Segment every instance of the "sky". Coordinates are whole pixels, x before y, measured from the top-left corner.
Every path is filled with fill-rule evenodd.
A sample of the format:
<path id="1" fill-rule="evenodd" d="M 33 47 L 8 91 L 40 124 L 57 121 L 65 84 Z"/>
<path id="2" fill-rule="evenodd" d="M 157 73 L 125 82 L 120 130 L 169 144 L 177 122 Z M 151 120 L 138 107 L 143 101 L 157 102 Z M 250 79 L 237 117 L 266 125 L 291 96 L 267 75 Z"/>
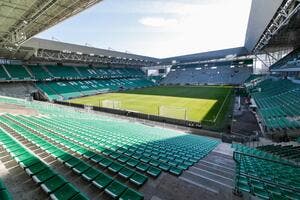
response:
<path id="1" fill-rule="evenodd" d="M 132 53 L 159 58 L 163 58 L 189 54 L 242 46 L 244 45 L 245 38 L 251 4 L 251 0 L 144 0 L 103 0 L 102 2 L 76 15 L 37 35 L 38 38 L 50 39 L 58 41 L 90 46 L 100 48 Z"/>

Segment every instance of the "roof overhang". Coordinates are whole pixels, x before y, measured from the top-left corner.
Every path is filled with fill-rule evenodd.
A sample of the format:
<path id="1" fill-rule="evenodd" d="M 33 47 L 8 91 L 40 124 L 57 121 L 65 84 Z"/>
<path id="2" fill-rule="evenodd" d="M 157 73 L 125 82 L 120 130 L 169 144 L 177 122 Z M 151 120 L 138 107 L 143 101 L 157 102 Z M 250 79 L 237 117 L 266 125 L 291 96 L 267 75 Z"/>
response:
<path id="1" fill-rule="evenodd" d="M 101 1 L 102 0 L 33 0 L 2 0 L 0 3 L 0 48 L 7 48 L 10 50 L 18 49 L 21 44 L 25 41 L 37 34 L 78 13 Z"/>

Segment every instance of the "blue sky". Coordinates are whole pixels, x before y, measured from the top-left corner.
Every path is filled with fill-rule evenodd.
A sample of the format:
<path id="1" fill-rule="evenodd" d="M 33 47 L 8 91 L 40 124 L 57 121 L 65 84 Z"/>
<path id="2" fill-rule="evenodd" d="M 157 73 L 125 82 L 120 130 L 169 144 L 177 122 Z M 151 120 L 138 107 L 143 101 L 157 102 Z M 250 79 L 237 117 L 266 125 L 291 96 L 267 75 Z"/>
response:
<path id="1" fill-rule="evenodd" d="M 104 0 L 91 8 L 37 35 L 37 37 L 48 39 L 54 38 L 59 41 L 84 45 L 87 44 L 95 47 L 107 49 L 109 48 L 120 51 L 162 58 L 167 57 L 201 52 L 213 50 L 243 46 L 245 37 L 251 4 L 251 0 L 174 0 L 170 1 L 164 0 Z"/>

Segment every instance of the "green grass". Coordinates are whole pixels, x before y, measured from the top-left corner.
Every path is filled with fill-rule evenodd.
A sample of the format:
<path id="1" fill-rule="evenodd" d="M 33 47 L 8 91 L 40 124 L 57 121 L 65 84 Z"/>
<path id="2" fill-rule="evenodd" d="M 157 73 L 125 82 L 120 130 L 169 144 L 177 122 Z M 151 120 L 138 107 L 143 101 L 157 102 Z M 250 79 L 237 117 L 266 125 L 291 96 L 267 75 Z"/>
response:
<path id="1" fill-rule="evenodd" d="M 214 124 L 217 122 L 221 123 L 226 115 L 232 96 L 232 87 L 228 86 L 162 86 L 160 87 L 156 87 L 141 89 L 126 91 L 115 93 L 111 93 L 79 98 L 70 100 L 69 102 L 95 106 L 99 106 L 103 100 L 112 100 L 121 102 L 121 109 L 144 113 L 154 115 L 158 115 L 160 105 L 161 106 L 165 106 L 169 108 L 184 108 L 173 112 L 169 111 L 173 118 L 181 118 L 184 114 L 186 109 L 187 120 L 210 124 Z"/>

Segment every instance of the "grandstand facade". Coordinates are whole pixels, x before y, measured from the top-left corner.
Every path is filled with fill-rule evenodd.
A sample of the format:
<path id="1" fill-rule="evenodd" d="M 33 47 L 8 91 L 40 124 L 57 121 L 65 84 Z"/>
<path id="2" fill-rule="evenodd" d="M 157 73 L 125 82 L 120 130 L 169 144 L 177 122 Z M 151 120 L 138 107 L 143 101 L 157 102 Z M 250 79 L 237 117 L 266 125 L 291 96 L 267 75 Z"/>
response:
<path id="1" fill-rule="evenodd" d="M 102 1 L 97 0 L 81 1 L 57 0 L 47 1 L 37 0 L 15 1 L 1 1 L 0 30 L 0 199 L 38 199 L 69 200 L 89 199 L 150 200 L 189 200 L 208 199 L 224 200 L 257 199 L 279 199 L 300 200 L 300 105 L 300 40 L 299 36 L 300 4 L 298 0 L 253 0 L 247 30 L 245 45 L 241 47 L 205 52 L 160 59 L 152 57 L 36 38 L 32 36 Z"/>

